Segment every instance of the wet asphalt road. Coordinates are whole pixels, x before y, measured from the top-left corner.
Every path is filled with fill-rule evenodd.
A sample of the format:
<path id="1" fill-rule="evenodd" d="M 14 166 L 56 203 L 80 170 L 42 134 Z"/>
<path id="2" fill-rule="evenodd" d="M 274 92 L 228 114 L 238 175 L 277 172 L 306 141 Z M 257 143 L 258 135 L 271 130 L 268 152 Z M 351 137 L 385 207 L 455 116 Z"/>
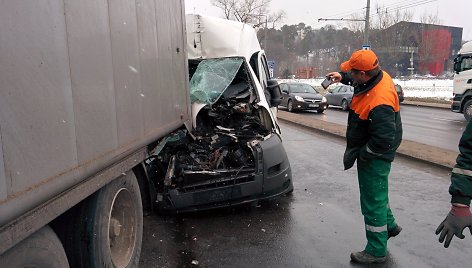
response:
<path id="1" fill-rule="evenodd" d="M 466 125 L 466 122 L 462 114 L 452 112 L 447 109 L 442 109 L 408 105 L 401 105 L 401 114 L 404 133 L 403 138 L 407 140 L 418 142 L 457 152 L 458 152 L 458 144 L 463 131 Z M 300 114 L 306 116 L 346 126 L 347 120 L 347 113 L 336 107 L 331 107 L 322 114 L 318 114 L 314 111 L 300 112 Z"/>
<path id="2" fill-rule="evenodd" d="M 399 236 L 389 241 L 389 259 L 386 264 L 366 266 L 349 263 L 349 253 L 354 250 L 362 250 L 365 245 L 364 227 L 359 205 L 359 195 L 355 168 L 344 172 L 341 161 L 344 148 L 344 140 L 328 137 L 286 124 L 282 124 L 284 143 L 291 163 L 295 189 L 293 195 L 252 206 L 242 206 L 175 217 L 171 216 L 152 215 L 145 218 L 143 244 L 140 267 L 416 267 L 472 267 L 472 237 L 468 234 L 465 240 L 454 238 L 450 247 L 446 249 L 438 243 L 434 231 L 449 210 L 449 196 L 447 192 L 449 181 L 448 171 L 398 157 L 393 164 L 390 179 L 390 204 L 398 222 L 404 229 Z"/>

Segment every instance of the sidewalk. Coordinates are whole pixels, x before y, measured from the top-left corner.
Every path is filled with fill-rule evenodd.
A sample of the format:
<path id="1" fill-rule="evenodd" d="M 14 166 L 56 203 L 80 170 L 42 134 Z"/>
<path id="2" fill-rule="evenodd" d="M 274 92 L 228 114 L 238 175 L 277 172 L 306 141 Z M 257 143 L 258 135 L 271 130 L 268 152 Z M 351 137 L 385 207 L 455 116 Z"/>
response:
<path id="1" fill-rule="evenodd" d="M 458 153 L 433 146 L 408 140 L 403 140 L 397 152 L 397 154 L 415 159 L 420 161 L 429 163 L 443 168 L 450 169 L 455 165 L 456 159 Z M 277 114 L 278 119 L 284 122 L 289 123 L 308 128 L 321 133 L 335 136 L 341 138 L 345 138 L 346 126 L 341 125 L 320 120 L 315 118 L 308 118 L 299 114 L 287 112 L 288 111 L 279 110 Z M 436 108 L 443 108 L 441 107 L 432 106 Z M 406 104 L 409 105 L 418 105 L 416 104 Z"/>

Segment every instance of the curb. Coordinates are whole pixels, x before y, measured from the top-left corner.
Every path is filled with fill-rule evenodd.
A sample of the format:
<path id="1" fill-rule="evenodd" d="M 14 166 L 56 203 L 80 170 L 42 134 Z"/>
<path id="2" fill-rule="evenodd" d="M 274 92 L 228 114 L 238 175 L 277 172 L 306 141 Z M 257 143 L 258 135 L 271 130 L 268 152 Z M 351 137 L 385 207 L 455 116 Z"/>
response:
<path id="1" fill-rule="evenodd" d="M 437 147 L 429 145 L 408 140 L 403 140 L 396 153 L 399 155 L 417 160 L 443 168 L 450 170 L 455 164 L 458 153 Z M 307 128 L 323 134 L 328 134 L 336 137 L 345 139 L 346 126 L 341 125 L 312 118 L 308 120 L 304 117 L 295 113 L 291 113 L 279 110 L 277 114 L 277 118 L 282 121 L 291 124 L 293 124 Z"/>
<path id="2" fill-rule="evenodd" d="M 451 105 L 450 104 L 434 103 L 430 103 L 418 101 L 408 101 L 406 100 L 402 102 L 401 105 L 416 106 L 426 107 L 430 108 L 445 109 L 449 110 L 451 109 Z"/>

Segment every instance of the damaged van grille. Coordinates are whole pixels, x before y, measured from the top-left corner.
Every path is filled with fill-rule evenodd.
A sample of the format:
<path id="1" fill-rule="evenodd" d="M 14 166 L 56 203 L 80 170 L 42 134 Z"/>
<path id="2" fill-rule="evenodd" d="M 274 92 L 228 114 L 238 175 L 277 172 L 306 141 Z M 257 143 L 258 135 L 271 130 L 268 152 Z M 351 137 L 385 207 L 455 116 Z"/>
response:
<path id="1" fill-rule="evenodd" d="M 241 184 L 254 181 L 255 179 L 254 169 L 247 169 L 243 170 L 239 169 L 240 170 L 222 170 L 207 172 L 208 171 L 196 172 L 186 172 L 186 175 L 202 176 L 206 177 L 206 181 L 198 183 L 191 183 L 179 189 L 179 191 L 184 192 L 188 192 L 201 190 L 218 188 L 228 186 Z M 213 180 L 212 177 L 217 177 Z"/>

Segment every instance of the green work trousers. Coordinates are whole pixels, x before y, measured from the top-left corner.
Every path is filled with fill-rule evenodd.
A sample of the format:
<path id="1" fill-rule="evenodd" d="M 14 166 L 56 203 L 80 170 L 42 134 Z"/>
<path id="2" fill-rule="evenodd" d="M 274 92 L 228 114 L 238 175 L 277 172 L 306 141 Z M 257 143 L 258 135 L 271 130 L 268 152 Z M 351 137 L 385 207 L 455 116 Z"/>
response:
<path id="1" fill-rule="evenodd" d="M 365 161 L 361 161 L 357 159 L 357 167 L 360 195 L 361 210 L 364 218 L 366 232 L 367 244 L 365 248 L 366 252 L 374 256 L 386 256 L 387 250 L 388 231 L 397 226 L 393 215 L 389 206 L 388 193 L 388 177 L 391 166 L 391 162 L 379 159 L 372 159 Z"/>

